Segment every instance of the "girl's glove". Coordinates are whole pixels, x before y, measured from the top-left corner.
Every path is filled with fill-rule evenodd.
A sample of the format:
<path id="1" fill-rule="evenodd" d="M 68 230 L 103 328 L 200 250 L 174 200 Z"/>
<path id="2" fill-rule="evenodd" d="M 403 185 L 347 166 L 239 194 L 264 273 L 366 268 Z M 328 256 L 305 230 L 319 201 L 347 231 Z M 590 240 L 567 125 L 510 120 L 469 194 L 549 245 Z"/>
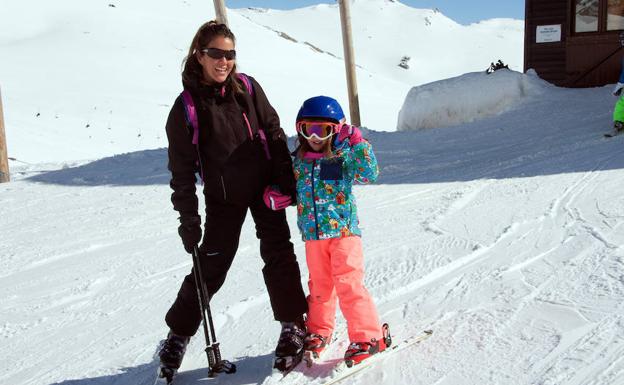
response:
<path id="1" fill-rule="evenodd" d="M 201 239 L 202 234 L 201 225 L 201 219 L 197 214 L 192 216 L 186 216 L 180 217 L 180 225 L 178 228 L 178 233 L 182 240 L 185 249 L 188 253 L 192 253 L 193 248 L 198 244 Z"/>
<path id="2" fill-rule="evenodd" d="M 276 186 L 267 186 L 264 191 L 263 195 L 263 199 L 266 206 L 272 210 L 277 211 L 282 210 L 291 205 L 292 201 L 292 197 L 288 195 L 282 194 Z"/>
<path id="3" fill-rule="evenodd" d="M 341 143 L 348 139 L 351 146 L 353 146 L 363 141 L 362 135 L 360 129 L 357 127 L 352 125 L 344 124 L 341 128 L 338 137 L 338 142 Z"/>

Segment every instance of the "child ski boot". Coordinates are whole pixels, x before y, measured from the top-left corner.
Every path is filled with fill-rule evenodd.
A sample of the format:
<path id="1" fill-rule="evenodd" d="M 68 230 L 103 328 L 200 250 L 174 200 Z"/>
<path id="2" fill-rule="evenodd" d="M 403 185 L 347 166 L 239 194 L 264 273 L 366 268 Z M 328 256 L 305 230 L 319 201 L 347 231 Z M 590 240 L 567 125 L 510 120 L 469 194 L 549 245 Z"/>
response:
<path id="1" fill-rule="evenodd" d="M 392 344 L 391 336 L 390 336 L 388 324 L 384 324 L 382 327 L 383 336 L 381 340 L 373 339 L 366 342 L 352 342 L 345 353 L 344 359 L 346 364 L 349 368 L 360 363 L 373 355 L 383 351 Z"/>
<path id="2" fill-rule="evenodd" d="M 180 366 L 186 350 L 186 348 L 190 340 L 190 337 L 181 336 L 170 331 L 159 352 L 160 362 L 159 377 L 166 380 L 167 384 L 171 383 Z"/>
<path id="3" fill-rule="evenodd" d="M 318 334 L 308 333 L 304 340 L 304 360 L 309 368 L 312 366 L 315 360 L 317 360 L 322 352 L 327 346 L 332 336 L 326 337 L 322 336 Z"/>
<path id="4" fill-rule="evenodd" d="M 304 340 L 306 333 L 306 329 L 303 320 L 293 322 L 281 322 L 282 329 L 280 335 L 277 347 L 275 353 L 276 358 L 275 359 L 273 368 L 276 369 L 285 374 L 289 373 L 302 360 Z"/>

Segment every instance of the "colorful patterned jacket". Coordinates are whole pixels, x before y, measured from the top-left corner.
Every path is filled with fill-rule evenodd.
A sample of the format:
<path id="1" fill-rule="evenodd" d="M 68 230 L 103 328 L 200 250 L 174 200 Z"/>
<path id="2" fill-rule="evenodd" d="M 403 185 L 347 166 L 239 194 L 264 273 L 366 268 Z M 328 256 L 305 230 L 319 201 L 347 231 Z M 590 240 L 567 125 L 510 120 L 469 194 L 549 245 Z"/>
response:
<path id="1" fill-rule="evenodd" d="M 346 140 L 335 147 L 332 158 L 315 159 L 307 156 L 302 159 L 297 156 L 294 162 L 294 171 L 297 184 L 297 199 L 298 225 L 304 241 L 345 237 L 354 235 L 361 236 L 357 213 L 355 197 L 352 193 L 353 182 L 364 184 L 372 183 L 377 179 L 379 172 L 378 164 L 369 142 L 365 140 L 353 146 Z"/>

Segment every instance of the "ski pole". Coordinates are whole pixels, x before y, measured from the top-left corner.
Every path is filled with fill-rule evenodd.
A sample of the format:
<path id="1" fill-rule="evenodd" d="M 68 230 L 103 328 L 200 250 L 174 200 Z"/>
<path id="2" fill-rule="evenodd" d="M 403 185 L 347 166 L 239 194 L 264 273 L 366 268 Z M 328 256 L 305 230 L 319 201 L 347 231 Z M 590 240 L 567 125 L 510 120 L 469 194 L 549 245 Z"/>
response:
<path id="1" fill-rule="evenodd" d="M 209 377 L 214 377 L 218 373 L 224 373 L 231 374 L 236 372 L 236 366 L 229 361 L 221 359 L 219 344 L 216 340 L 216 335 L 209 304 L 209 298 L 205 282 L 204 283 L 198 247 L 194 246 L 192 254 L 193 260 L 193 268 L 200 309 L 202 313 L 203 321 L 203 326 L 206 343 L 205 351 L 207 355 L 209 370 Z"/>

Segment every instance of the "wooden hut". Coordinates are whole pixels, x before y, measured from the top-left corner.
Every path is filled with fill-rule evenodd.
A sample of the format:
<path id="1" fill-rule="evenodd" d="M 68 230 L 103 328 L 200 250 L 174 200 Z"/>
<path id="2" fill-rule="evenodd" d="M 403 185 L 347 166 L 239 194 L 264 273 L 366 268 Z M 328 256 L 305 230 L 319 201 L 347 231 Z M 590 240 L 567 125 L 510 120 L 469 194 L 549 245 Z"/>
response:
<path id="1" fill-rule="evenodd" d="M 593 87 L 617 82 L 622 65 L 624 55 L 620 35 L 624 30 L 624 0 L 525 0 L 525 29 L 524 70 L 534 69 L 540 77 L 558 86 L 573 87 Z"/>

